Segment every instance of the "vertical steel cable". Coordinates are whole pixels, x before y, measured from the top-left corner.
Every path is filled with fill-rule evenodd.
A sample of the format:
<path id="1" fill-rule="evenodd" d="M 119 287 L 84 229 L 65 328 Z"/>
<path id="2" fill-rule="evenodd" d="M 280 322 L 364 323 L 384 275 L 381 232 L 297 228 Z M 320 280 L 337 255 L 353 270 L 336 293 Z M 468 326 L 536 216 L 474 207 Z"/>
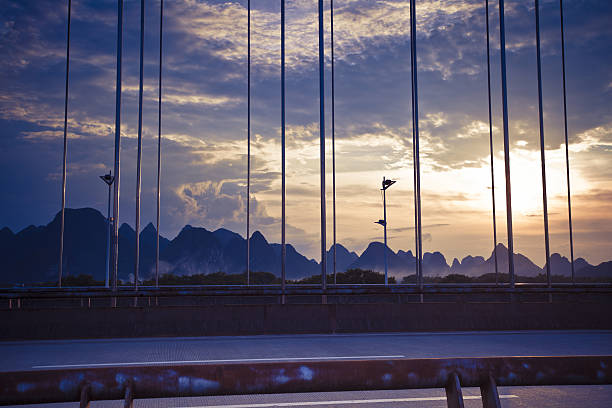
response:
<path id="1" fill-rule="evenodd" d="M 141 15 L 140 38 L 140 59 L 139 94 L 138 128 L 137 157 L 136 197 L 136 211 L 135 230 L 136 236 L 134 283 L 135 290 L 138 290 L 139 264 L 140 222 L 140 209 L 141 187 L 141 167 L 142 145 L 142 114 L 143 92 L 143 74 L 144 60 L 143 56 L 144 48 L 144 25 L 145 19 L 144 15 L 145 11 L 144 6 L 146 0 L 141 0 Z"/>
<path id="2" fill-rule="evenodd" d="M 417 193 L 417 178 L 416 155 L 416 136 L 414 124 L 415 113 L 414 110 L 414 79 L 412 72 L 414 70 L 412 50 L 413 47 L 412 42 L 413 31 L 412 30 L 412 24 L 410 23 L 411 48 L 411 100 L 412 122 L 412 133 L 413 167 L 413 181 L 414 203 L 414 221 L 415 243 L 415 263 L 416 283 L 420 285 L 420 266 L 418 260 L 419 247 L 418 220 L 418 214 L 417 210 L 418 206 Z M 413 19 L 412 10 L 412 3 L 410 3 L 410 21 Z"/>
<path id="3" fill-rule="evenodd" d="M 513 241 L 511 191 L 509 144 L 508 111 L 507 94 L 506 71 L 505 42 L 504 7 L 504 0 L 499 0 L 500 36 L 501 82 L 502 80 L 502 102 L 503 120 L 504 142 L 505 182 L 506 180 L 506 208 L 507 222 L 508 244 L 508 263 L 510 284 L 513 288 L 515 283 L 514 266 Z"/>
<path id="4" fill-rule="evenodd" d="M 319 56 L 319 67 L 320 109 L 320 176 L 321 198 L 321 251 L 322 289 L 326 289 L 326 274 L 327 270 L 326 253 L 326 218 L 325 165 L 325 121 L 324 98 L 324 33 L 324 21 L 323 0 L 318 0 L 318 30 L 319 42 L 318 46 Z"/>
<path id="5" fill-rule="evenodd" d="M 418 220 L 418 216 L 417 207 L 418 209 L 417 190 L 416 186 L 417 184 L 416 151 L 416 137 L 414 125 L 414 95 L 413 92 L 411 98 L 412 120 L 413 125 L 412 128 L 412 134 L 413 180 L 414 206 L 414 222 L 415 244 L 415 273 L 416 283 L 420 285 L 420 266 L 418 260 L 419 247 Z M 414 79 L 412 76 L 412 54 L 411 56 L 411 88 L 414 88 Z"/>
<path id="6" fill-rule="evenodd" d="M 285 148 L 285 131 L 286 127 L 285 118 L 285 0 L 281 0 L 281 123 L 281 144 L 282 156 L 281 160 L 282 176 L 282 193 L 281 238 L 281 277 L 283 293 L 284 293 L 286 274 L 286 171 Z"/>
<path id="7" fill-rule="evenodd" d="M 160 190 L 161 182 L 160 184 L 161 174 L 161 152 L 162 106 L 162 62 L 163 30 L 163 12 L 164 0 L 160 0 L 160 22 L 159 45 L 159 72 L 158 95 L 158 141 L 157 164 L 157 196 L 156 231 L 157 229 L 156 238 L 156 261 L 155 282 L 155 286 L 159 287 L 159 269 L 160 247 L 160 204 L 161 194 Z"/>
<path id="8" fill-rule="evenodd" d="M 118 260 L 119 238 L 118 234 L 119 220 L 119 204 L 120 182 L 120 154 L 121 132 L 121 101 L 122 79 L 122 65 L 123 15 L 123 0 L 118 0 L 118 19 L 117 38 L 116 99 L 116 109 L 114 165 L 114 172 L 115 176 L 114 185 L 113 210 L 113 290 L 116 291 L 118 282 Z"/>
<path id="9" fill-rule="evenodd" d="M 336 225 L 336 178 L 335 155 L 335 82 L 334 59 L 334 25 L 333 0 L 330 0 L 330 8 L 331 56 L 331 114 L 332 148 L 332 192 L 333 214 L 333 268 L 334 284 L 337 284 L 336 258 L 337 254 L 336 246 L 337 242 Z"/>
<path id="10" fill-rule="evenodd" d="M 567 187 L 568 209 L 569 234 L 570 246 L 571 268 L 571 277 L 572 283 L 575 283 L 574 255 L 573 242 L 572 214 L 571 207 L 570 171 L 569 162 L 569 149 L 568 132 L 567 109 L 566 86 L 565 52 L 564 31 L 563 0 L 559 0 L 560 12 L 560 27 L 561 37 L 562 59 L 563 96 L 564 124 L 565 146 L 566 165 Z"/>
<path id="11" fill-rule="evenodd" d="M 539 17 L 539 0 L 535 0 L 536 39 L 537 61 L 538 96 L 539 129 L 541 161 L 542 182 L 543 202 L 543 214 L 545 239 L 546 271 L 547 283 L 550 288 L 551 284 L 550 251 L 549 242 L 548 208 L 547 197 L 546 172 L 545 161 L 545 148 L 544 133 L 543 112 L 542 89 L 541 60 L 540 28 Z"/>
<path id="12" fill-rule="evenodd" d="M 497 247 L 496 216 L 495 189 L 494 172 L 494 160 L 493 139 L 492 118 L 491 95 L 490 54 L 490 41 L 489 18 L 489 0 L 485 0 L 486 20 L 487 59 L 488 108 L 489 129 L 490 143 L 490 155 L 492 202 L 492 215 L 493 227 L 494 249 L 495 280 L 496 286 L 499 281 Z"/>
<path id="13" fill-rule="evenodd" d="M 65 208 L 66 194 L 67 164 L 67 115 L 68 107 L 69 85 L 69 72 L 70 50 L 70 38 L 71 16 L 71 0 L 68 0 L 67 34 L 66 59 L 65 99 L 64 114 L 63 156 L 62 179 L 61 215 L 60 228 L 60 243 L 59 256 L 58 279 L 58 286 L 62 288 L 63 261 L 64 239 Z"/>
<path id="14" fill-rule="evenodd" d="M 419 141 L 418 112 L 418 87 L 416 41 L 416 4 L 415 0 L 411 0 L 410 5 L 411 60 L 412 70 L 412 99 L 413 133 L 414 164 L 415 172 L 415 187 L 416 197 L 415 210 L 417 215 L 416 220 L 417 236 L 418 238 L 417 253 L 418 273 L 419 271 L 418 281 L 421 288 L 423 285 L 422 251 L 422 234 L 421 211 L 420 174 Z"/>
<path id="15" fill-rule="evenodd" d="M 416 166 L 416 156 L 415 139 L 414 124 L 412 133 L 413 135 L 412 151 L 413 149 L 413 182 L 414 204 L 414 221 L 415 243 L 415 270 L 416 284 L 420 283 L 420 272 L 418 258 L 419 249 L 418 230 L 418 215 L 417 210 L 418 202 L 417 198 L 416 181 L 417 177 Z M 414 117 L 414 112 L 411 116 Z"/>
<path id="16" fill-rule="evenodd" d="M 248 0 L 247 3 L 247 80 L 247 179 L 246 216 L 246 271 L 247 285 L 250 285 L 250 189 L 251 145 L 251 92 L 251 11 L 251 2 Z"/>

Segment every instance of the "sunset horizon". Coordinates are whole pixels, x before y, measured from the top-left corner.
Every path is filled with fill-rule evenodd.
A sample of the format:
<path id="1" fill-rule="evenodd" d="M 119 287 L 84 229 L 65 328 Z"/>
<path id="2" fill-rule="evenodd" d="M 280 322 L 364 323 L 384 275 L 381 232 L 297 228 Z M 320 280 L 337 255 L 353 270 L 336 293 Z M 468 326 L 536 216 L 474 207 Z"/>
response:
<path id="1" fill-rule="evenodd" d="M 246 79 L 247 14 L 245 1 L 187 1 L 166 3 L 164 14 L 161 234 L 174 237 L 186 223 L 212 230 L 223 227 L 244 235 L 246 226 L 246 156 L 247 152 Z M 409 3 L 401 1 L 367 2 L 356 0 L 336 4 L 334 12 L 337 241 L 360 254 L 371 241 L 382 241 L 382 228 L 373 222 L 383 217 L 380 181 L 384 176 L 398 181 L 387 193 L 389 247 L 415 251 L 410 66 Z M 492 226 L 485 23 L 484 2 L 417 1 L 417 44 L 419 55 L 419 107 L 423 252 L 440 251 L 450 259 L 490 254 L 494 246 Z M 6 192 L 0 224 L 17 231 L 31 224 L 43 225 L 57 212 L 60 203 L 65 43 L 65 9 L 50 0 L 27 5 L 11 1 L 2 13 L 3 89 L 0 110 L 4 131 L 2 183 Z M 612 233 L 612 177 L 610 163 L 612 141 L 612 87 L 606 41 L 612 29 L 602 19 L 611 6 L 599 3 L 587 8 L 568 0 L 565 11 L 569 153 L 575 258 L 583 257 L 594 264 L 610 260 Z M 67 207 L 93 207 L 106 214 L 107 189 L 97 178 L 113 168 L 116 16 L 115 2 L 73 2 L 70 95 L 68 113 Z M 319 136 L 316 1 L 287 2 L 286 63 L 286 189 L 286 240 L 307 257 L 320 260 Z M 510 160 L 515 253 L 523 253 L 541 267 L 545 262 L 538 121 L 535 35 L 532 2 L 509 2 L 506 12 Z M 273 242 L 281 242 L 280 35 L 279 2 L 265 1 L 251 4 L 251 231 L 260 230 Z M 558 3 L 543 1 L 541 11 L 544 114 L 550 238 L 550 252 L 570 257 L 561 78 Z M 120 223 L 134 224 L 137 132 L 139 4 L 126 1 L 124 16 Z M 142 227 L 151 221 L 155 224 L 159 11 L 155 3 L 147 3 L 144 57 Z M 499 19 L 496 7 L 490 6 L 492 119 L 498 242 L 507 246 L 499 54 Z M 326 154 L 327 248 L 333 244 L 330 100 L 329 8 L 326 4 L 325 22 L 326 60 Z"/>

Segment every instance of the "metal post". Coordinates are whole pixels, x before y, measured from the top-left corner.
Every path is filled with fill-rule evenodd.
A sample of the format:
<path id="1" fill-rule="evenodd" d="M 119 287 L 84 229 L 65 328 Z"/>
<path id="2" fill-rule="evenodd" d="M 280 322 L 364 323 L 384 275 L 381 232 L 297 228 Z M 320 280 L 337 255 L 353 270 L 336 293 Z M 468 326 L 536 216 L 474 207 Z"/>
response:
<path id="1" fill-rule="evenodd" d="M 117 38 L 117 66 L 116 89 L 116 112 L 115 135 L 114 170 L 115 178 L 114 182 L 113 213 L 113 290 L 116 291 L 118 283 L 118 237 L 119 215 L 120 171 L 120 154 L 121 132 L 121 98 L 122 50 L 122 46 L 123 4 L 123 0 L 118 0 L 118 15 Z"/>
<path id="2" fill-rule="evenodd" d="M 85 384 L 81 389 L 80 395 L 79 408 L 90 408 L 91 394 L 91 388 L 90 384 Z"/>
<path id="3" fill-rule="evenodd" d="M 111 228 L 111 217 L 110 213 L 111 209 L 111 187 L 112 183 L 108 185 L 108 198 L 107 221 L 107 236 L 106 257 L 105 268 L 106 270 L 105 287 L 109 289 L 110 269 L 110 250 Z"/>
<path id="4" fill-rule="evenodd" d="M 124 400 L 123 407 L 126 408 L 133 408 L 134 392 L 133 386 L 133 382 L 129 379 L 125 389 L 124 396 Z"/>
<path id="5" fill-rule="evenodd" d="M 143 89 L 143 70 L 144 62 L 143 58 L 144 48 L 144 6 L 145 0 L 141 0 L 141 16 L 140 39 L 140 66 L 139 89 L 139 101 L 138 124 L 137 162 L 136 193 L 136 210 L 135 231 L 136 235 L 135 246 L 135 260 L 134 283 L 134 289 L 138 290 L 139 264 L 139 257 L 140 209 L 141 187 L 141 167 L 142 145 L 142 111 Z"/>
<path id="6" fill-rule="evenodd" d="M 251 17 L 251 7 L 250 0 L 248 0 L 247 5 L 248 9 L 247 16 L 248 20 L 247 25 L 247 179 L 246 216 L 246 269 L 247 285 L 250 285 L 250 185 L 251 137 L 251 85 Z"/>
<path id="7" fill-rule="evenodd" d="M 60 244 L 59 255 L 58 278 L 58 287 L 62 287 L 63 263 L 64 237 L 65 211 L 67 167 L 67 117 L 69 89 L 69 72 L 70 50 L 70 37 L 71 15 L 71 0 L 68 0 L 67 34 L 66 59 L 65 99 L 64 114 L 63 156 L 62 177 L 61 217 L 60 226 Z"/>
<path id="8" fill-rule="evenodd" d="M 336 244 L 337 246 L 336 223 L 336 178 L 335 155 L 335 82 L 334 59 L 334 25 L 333 4 L 333 0 L 330 0 L 330 19 L 331 61 L 331 115 L 332 149 L 332 192 L 333 214 L 333 267 L 334 285 L 337 284 L 337 272 L 336 267 L 337 251 Z"/>
<path id="9" fill-rule="evenodd" d="M 325 170 L 325 121 L 324 98 L 324 25 L 323 17 L 324 15 L 323 6 L 323 0 L 318 0 L 318 16 L 319 42 L 318 46 L 319 50 L 319 78 L 320 100 L 320 164 L 321 210 L 321 251 L 322 289 L 326 290 L 326 213 Z"/>
<path id="10" fill-rule="evenodd" d="M 539 129 L 540 137 L 541 168 L 542 176 L 543 206 L 544 231 L 545 241 L 546 267 L 547 286 L 551 288 L 550 248 L 549 245 L 549 235 L 548 214 L 547 195 L 545 157 L 544 125 L 543 120 L 542 84 L 541 65 L 540 36 L 539 11 L 539 0 L 535 0 L 536 39 L 537 61 L 538 96 Z"/>
<path id="11" fill-rule="evenodd" d="M 383 177 L 381 190 L 383 194 L 383 219 L 376 222 L 374 222 L 383 226 L 384 234 L 384 247 L 383 252 L 384 262 L 385 286 L 389 285 L 388 284 L 388 258 L 387 250 L 388 252 L 387 239 L 387 228 L 386 205 L 386 190 L 391 186 L 396 183 L 396 181 Z"/>
<path id="12" fill-rule="evenodd" d="M 419 275 L 417 280 L 421 288 L 423 287 L 422 248 L 422 234 L 421 211 L 420 176 L 419 142 L 418 111 L 418 87 L 416 41 L 416 9 L 415 0 L 410 0 L 410 22 L 411 44 L 412 89 L 413 143 L 415 178 L 415 203 L 417 238 L 417 270 Z"/>
<path id="13" fill-rule="evenodd" d="M 568 207 L 569 238 L 570 242 L 571 272 L 571 277 L 572 283 L 575 283 L 574 253 L 573 246 L 573 232 L 572 223 L 571 200 L 570 175 L 569 158 L 569 149 L 567 115 L 566 81 L 565 58 L 564 26 L 563 7 L 563 0 L 559 0 L 560 14 L 561 49 L 562 51 L 562 67 L 563 89 L 563 99 L 564 121 L 565 150 L 566 162 L 567 189 Z"/>
<path id="14" fill-rule="evenodd" d="M 485 0 L 486 24 L 487 56 L 488 106 L 489 129 L 490 143 L 491 186 L 492 200 L 492 215 L 493 227 L 494 249 L 493 253 L 494 257 L 495 275 L 495 282 L 497 286 L 499 283 L 499 274 L 498 267 L 497 246 L 496 219 L 495 185 L 494 176 L 494 161 L 493 140 L 492 117 L 491 90 L 490 57 L 490 41 L 489 18 L 489 0 Z"/>
<path id="15" fill-rule="evenodd" d="M 447 406 L 450 408 L 464 408 L 464 402 L 462 393 L 462 389 L 460 383 L 457 373 L 453 372 L 449 376 L 447 384 L 445 388 L 447 399 Z"/>
<path id="16" fill-rule="evenodd" d="M 417 209 L 418 205 L 416 185 L 417 172 L 416 171 L 416 154 L 414 124 L 412 133 L 413 139 L 412 147 L 413 153 L 413 182 L 414 204 L 414 222 L 415 244 L 415 272 L 416 284 L 420 285 L 420 273 L 419 264 L 417 259 L 419 251 L 418 228 L 417 229 L 418 222 L 418 218 Z M 412 112 L 413 124 L 414 122 L 414 108 L 412 108 Z M 414 82 L 411 74 L 411 79 L 412 87 L 414 86 Z M 414 104 L 414 95 L 412 95 L 412 107 Z"/>
<path id="17" fill-rule="evenodd" d="M 160 24 L 159 61 L 158 108 L 158 141 L 157 164 L 157 192 L 156 231 L 156 253 L 155 286 L 159 287 L 159 269 L 160 247 L 160 206 L 161 194 L 160 190 L 161 186 L 161 155 L 162 109 L 162 65 L 163 27 L 163 8 L 164 2 L 161 0 L 160 5 Z"/>
<path id="18" fill-rule="evenodd" d="M 501 405 L 499 397 L 496 383 L 494 379 L 490 373 L 489 375 L 482 385 L 480 386 L 483 408 L 501 408 Z"/>
<path id="19" fill-rule="evenodd" d="M 107 230 L 106 253 L 106 259 L 105 268 L 106 272 L 105 287 L 107 288 L 109 287 L 110 273 L 110 252 L 111 230 L 111 213 L 110 215 L 111 207 L 111 187 L 113 183 L 114 179 L 110 170 L 109 173 L 99 177 L 104 181 L 108 188 L 108 205 L 106 222 L 107 224 Z"/>
<path id="20" fill-rule="evenodd" d="M 504 0 L 499 0 L 500 36 L 500 49 L 502 92 L 503 129 L 504 133 L 504 154 L 505 170 L 506 192 L 506 206 L 507 222 L 508 244 L 508 262 L 510 281 L 510 286 L 514 287 L 515 283 L 514 266 L 513 241 L 512 222 L 511 187 L 510 171 L 509 142 L 508 115 L 506 72 L 505 42 L 504 7 Z"/>
<path id="21" fill-rule="evenodd" d="M 285 0 L 281 0 L 281 151 L 282 184 L 281 189 L 282 199 L 281 232 L 281 279 L 283 298 L 284 298 L 286 275 L 286 171 L 285 148 L 285 130 L 286 126 L 285 119 Z"/>
<path id="22" fill-rule="evenodd" d="M 384 176 L 383 178 L 383 218 L 384 224 L 383 222 L 384 234 L 384 270 L 385 274 L 384 279 L 385 286 L 389 285 L 388 284 L 388 262 L 387 255 L 388 257 L 387 250 L 387 228 L 386 205 L 386 190 L 384 180 L 385 182 Z"/>

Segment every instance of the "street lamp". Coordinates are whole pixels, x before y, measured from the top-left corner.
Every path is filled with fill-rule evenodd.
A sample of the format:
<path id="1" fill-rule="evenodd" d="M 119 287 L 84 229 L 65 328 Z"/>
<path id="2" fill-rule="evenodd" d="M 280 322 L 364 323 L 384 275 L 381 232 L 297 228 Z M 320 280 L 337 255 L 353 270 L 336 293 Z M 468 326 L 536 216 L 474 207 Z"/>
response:
<path id="1" fill-rule="evenodd" d="M 385 281 L 385 285 L 388 285 L 388 274 L 387 251 L 387 231 L 386 208 L 386 190 L 392 185 L 397 182 L 390 179 L 386 179 L 383 176 L 381 192 L 383 190 L 383 210 L 384 218 L 375 222 L 376 223 L 381 225 L 384 229 L 384 259 Z"/>
<path id="2" fill-rule="evenodd" d="M 111 206 L 111 187 L 116 177 L 112 176 L 110 169 L 109 173 L 99 177 L 108 185 L 108 201 L 107 224 L 107 235 L 106 258 L 106 270 L 105 287 L 109 289 L 110 264 L 109 265 L 110 251 L 111 222 L 110 212 Z"/>

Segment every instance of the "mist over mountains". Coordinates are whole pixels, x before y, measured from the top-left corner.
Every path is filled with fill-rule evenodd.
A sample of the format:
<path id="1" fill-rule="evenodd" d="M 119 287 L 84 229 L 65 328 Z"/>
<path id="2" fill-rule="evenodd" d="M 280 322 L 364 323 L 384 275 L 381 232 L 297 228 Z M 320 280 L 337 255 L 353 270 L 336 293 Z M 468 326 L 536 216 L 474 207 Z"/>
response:
<path id="1" fill-rule="evenodd" d="M 190 275 L 217 273 L 238 274 L 245 272 L 246 239 L 238 234 L 222 228 L 215 231 L 186 225 L 172 241 L 160 236 L 160 274 Z M 57 281 L 60 220 L 59 213 L 47 226 L 30 226 L 15 234 L 8 228 L 0 229 L 0 284 L 26 284 Z M 64 255 L 64 276 L 90 275 L 97 281 L 105 280 L 106 241 L 107 237 L 106 219 L 99 211 L 90 208 L 66 209 Z M 423 254 L 424 276 L 437 276 L 457 274 L 473 277 L 495 272 L 493 251 L 487 259 L 481 256 L 467 256 L 461 260 L 455 259 L 449 263 L 441 252 L 427 252 Z M 336 264 L 338 273 L 355 268 L 384 272 L 384 244 L 372 241 L 361 255 L 350 251 L 338 243 L 336 249 Z M 270 242 L 257 230 L 251 235 L 250 264 L 253 272 L 269 272 L 277 276 L 281 274 L 281 245 Z M 126 281 L 133 280 L 136 232 L 125 222 L 119 229 L 119 279 Z M 286 244 L 286 265 L 287 279 L 293 280 L 320 274 L 320 263 L 301 254 L 290 244 Z M 155 271 L 156 229 L 151 223 L 140 232 L 140 257 L 139 278 L 150 278 Z M 388 250 L 389 274 L 399 278 L 414 274 L 416 259 L 412 251 Z M 612 277 L 612 260 L 596 266 L 579 257 L 575 262 L 576 276 Z M 525 256 L 515 253 L 515 275 L 534 277 L 545 272 Z M 555 253 L 551 257 L 551 270 L 554 275 L 570 275 L 571 265 L 567 258 Z M 508 254 L 505 245 L 499 244 L 496 248 L 499 272 L 508 271 Z M 327 254 L 328 273 L 332 272 L 333 252 L 331 247 Z"/>

